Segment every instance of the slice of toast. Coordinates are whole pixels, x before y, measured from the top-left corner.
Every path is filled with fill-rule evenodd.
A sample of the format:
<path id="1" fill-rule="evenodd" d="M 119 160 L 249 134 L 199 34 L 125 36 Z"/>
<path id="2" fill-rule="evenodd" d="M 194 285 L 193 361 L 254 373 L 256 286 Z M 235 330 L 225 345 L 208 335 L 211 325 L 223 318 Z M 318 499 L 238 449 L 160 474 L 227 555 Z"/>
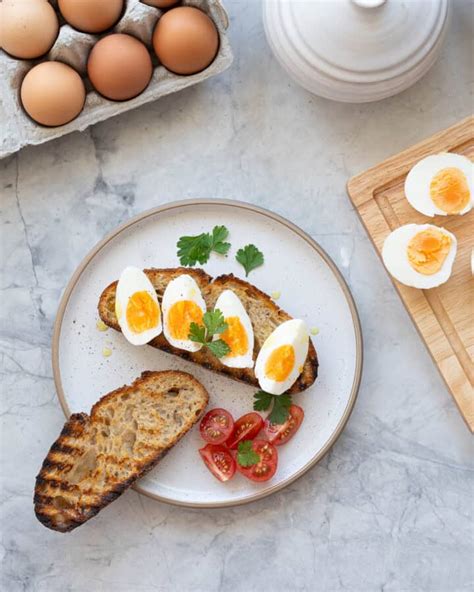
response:
<path id="1" fill-rule="evenodd" d="M 214 280 L 201 269 L 180 268 L 169 269 L 145 269 L 144 271 L 156 290 L 160 304 L 165 289 L 170 281 L 180 275 L 187 274 L 193 277 L 201 289 L 208 310 L 212 310 L 217 299 L 222 292 L 227 289 L 233 290 L 240 299 L 251 320 L 255 336 L 254 361 L 264 342 L 277 326 L 293 317 L 280 309 L 270 297 L 249 283 L 231 275 L 222 275 Z M 224 374 L 258 388 L 258 382 L 253 369 L 228 368 L 206 348 L 194 353 L 178 349 L 170 345 L 162 333 L 148 344 L 154 347 L 166 351 L 192 361 L 218 373 Z M 288 392 L 292 394 L 304 391 L 312 385 L 317 377 L 318 367 L 317 353 L 310 339 L 308 354 L 301 374 Z M 115 297 L 117 282 L 113 282 L 101 294 L 98 306 L 99 316 L 106 325 L 118 331 L 120 327 L 115 314 Z"/>
<path id="2" fill-rule="evenodd" d="M 52 446 L 36 479 L 34 500 L 36 517 L 47 527 L 60 532 L 67 532 L 79 526 L 94 516 L 152 468 L 190 429 L 198 421 L 208 402 L 208 393 L 196 379 L 187 373 L 176 371 L 145 372 L 130 386 L 124 386 L 104 396 L 93 406 L 89 415 L 83 413 L 73 414 L 66 423 L 59 437 Z"/>

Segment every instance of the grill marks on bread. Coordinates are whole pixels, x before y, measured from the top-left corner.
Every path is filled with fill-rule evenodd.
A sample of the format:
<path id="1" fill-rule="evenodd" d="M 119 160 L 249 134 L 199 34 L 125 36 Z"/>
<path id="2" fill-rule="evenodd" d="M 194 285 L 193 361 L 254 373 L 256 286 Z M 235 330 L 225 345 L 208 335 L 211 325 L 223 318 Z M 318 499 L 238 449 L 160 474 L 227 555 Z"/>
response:
<path id="1" fill-rule="evenodd" d="M 66 423 L 58 439 L 52 446 L 36 479 L 34 503 L 36 516 L 46 527 L 63 532 L 71 530 L 94 516 L 105 506 L 115 499 L 127 488 L 150 470 L 186 433 L 200 417 L 208 402 L 208 394 L 202 385 L 188 373 L 175 371 L 146 372 L 130 386 L 125 386 L 106 395 L 93 406 L 90 416 L 84 413 L 74 414 Z"/>

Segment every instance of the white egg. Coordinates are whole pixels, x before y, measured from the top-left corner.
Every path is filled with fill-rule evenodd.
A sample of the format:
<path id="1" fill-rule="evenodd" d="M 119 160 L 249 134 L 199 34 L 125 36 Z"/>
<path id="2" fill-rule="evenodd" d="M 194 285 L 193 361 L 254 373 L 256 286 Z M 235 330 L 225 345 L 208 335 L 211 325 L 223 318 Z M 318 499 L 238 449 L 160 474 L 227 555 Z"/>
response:
<path id="1" fill-rule="evenodd" d="M 285 322 L 277 327 L 264 343 L 257 357 L 255 368 L 255 374 L 262 389 L 271 394 L 279 395 L 289 390 L 303 370 L 309 347 L 309 335 L 305 323 L 301 320 L 294 319 Z"/>
<path id="2" fill-rule="evenodd" d="M 192 352 L 200 351 L 202 345 L 191 341 L 188 337 L 190 330 L 190 324 L 194 322 L 201 325 L 203 315 L 206 311 L 206 305 L 198 285 L 194 279 L 189 275 L 183 274 L 172 280 L 167 286 L 164 293 L 162 301 L 163 321 L 163 328 L 164 334 L 169 343 L 176 348 Z"/>
<path id="3" fill-rule="evenodd" d="M 148 343 L 162 332 L 161 313 L 156 292 L 150 280 L 141 269 L 131 266 L 124 269 L 120 277 L 116 290 L 115 310 L 118 321 L 123 334 L 129 342 L 135 345 L 142 345 Z"/>
<path id="4" fill-rule="evenodd" d="M 252 368 L 254 365 L 253 359 L 254 337 L 253 328 L 249 317 L 245 309 L 237 295 L 232 290 L 225 290 L 219 296 L 215 304 L 215 308 L 221 311 L 228 326 L 228 328 L 224 334 L 214 336 L 214 340 L 223 339 L 231 348 L 231 352 L 226 356 L 220 358 L 220 362 L 229 367 L 238 368 Z"/>
<path id="5" fill-rule="evenodd" d="M 440 154 L 428 156 L 417 163 L 409 172 L 405 181 L 405 195 L 412 207 L 426 216 L 457 214 L 462 215 L 470 211 L 474 204 L 474 165 L 467 157 L 453 153 L 440 153 Z M 447 196 L 460 195 L 460 186 L 464 187 L 466 199 L 466 203 L 461 207 L 455 207 L 457 202 L 451 204 Z M 446 204 L 443 209 L 440 205 L 441 201 Z M 451 194 L 446 190 L 451 187 Z M 434 196 L 438 203 L 433 201 Z"/>
<path id="6" fill-rule="evenodd" d="M 382 252 L 383 261 L 389 273 L 399 281 L 405 285 L 421 289 L 429 289 L 440 285 L 446 282 L 450 276 L 457 249 L 457 241 L 455 236 L 444 228 L 428 224 L 421 225 L 413 224 L 407 224 L 396 229 L 386 238 Z M 450 239 L 449 251 L 446 258 L 438 271 L 428 274 L 419 272 L 410 262 L 408 251 L 411 240 L 420 233 L 428 230 L 432 230 L 440 233 Z"/>

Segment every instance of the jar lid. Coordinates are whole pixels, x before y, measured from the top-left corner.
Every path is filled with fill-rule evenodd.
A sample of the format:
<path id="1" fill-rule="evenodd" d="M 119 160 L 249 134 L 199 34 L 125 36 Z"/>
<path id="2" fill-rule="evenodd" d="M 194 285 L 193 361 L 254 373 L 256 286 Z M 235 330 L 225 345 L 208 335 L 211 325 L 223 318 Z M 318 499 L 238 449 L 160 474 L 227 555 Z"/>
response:
<path id="1" fill-rule="evenodd" d="M 346 85 L 350 95 L 349 87 L 356 85 L 383 85 L 400 77 L 414 78 L 410 74 L 419 70 L 421 65 L 433 62 L 432 56 L 439 43 L 445 28 L 448 10 L 448 0 L 264 0 L 264 18 L 267 35 L 271 46 L 282 65 L 306 87 L 311 86 L 311 79 L 333 87 Z"/>

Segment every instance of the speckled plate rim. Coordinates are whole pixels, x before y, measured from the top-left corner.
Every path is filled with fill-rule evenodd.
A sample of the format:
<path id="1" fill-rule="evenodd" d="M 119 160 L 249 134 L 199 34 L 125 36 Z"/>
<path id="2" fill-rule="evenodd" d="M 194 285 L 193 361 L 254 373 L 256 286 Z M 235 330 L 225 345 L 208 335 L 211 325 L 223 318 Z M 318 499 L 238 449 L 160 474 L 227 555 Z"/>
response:
<path id="1" fill-rule="evenodd" d="M 266 209 L 241 201 L 225 199 L 202 199 L 198 198 L 170 202 L 161 206 L 147 210 L 120 225 L 92 248 L 79 265 L 67 284 L 59 304 L 54 326 L 52 342 L 52 362 L 53 376 L 59 402 L 67 419 L 71 415 L 63 388 L 59 364 L 59 340 L 66 308 L 77 283 L 85 270 L 96 255 L 112 240 L 119 234 L 147 218 L 175 209 L 204 206 L 233 207 L 263 216 L 281 224 L 303 239 L 327 264 L 336 278 L 345 296 L 351 312 L 356 342 L 356 360 L 353 384 L 346 407 L 336 428 L 324 447 L 315 454 L 313 458 L 287 479 L 263 491 L 246 496 L 238 500 L 214 502 L 195 503 L 177 500 L 152 493 L 135 484 L 133 488 L 138 492 L 156 500 L 173 505 L 194 508 L 218 508 L 238 506 L 262 499 L 280 490 L 294 482 L 321 460 L 333 446 L 342 432 L 353 410 L 360 386 L 363 362 L 363 347 L 361 325 L 354 299 L 344 278 L 334 262 L 319 244 L 309 235 L 297 226 L 285 218 Z"/>

